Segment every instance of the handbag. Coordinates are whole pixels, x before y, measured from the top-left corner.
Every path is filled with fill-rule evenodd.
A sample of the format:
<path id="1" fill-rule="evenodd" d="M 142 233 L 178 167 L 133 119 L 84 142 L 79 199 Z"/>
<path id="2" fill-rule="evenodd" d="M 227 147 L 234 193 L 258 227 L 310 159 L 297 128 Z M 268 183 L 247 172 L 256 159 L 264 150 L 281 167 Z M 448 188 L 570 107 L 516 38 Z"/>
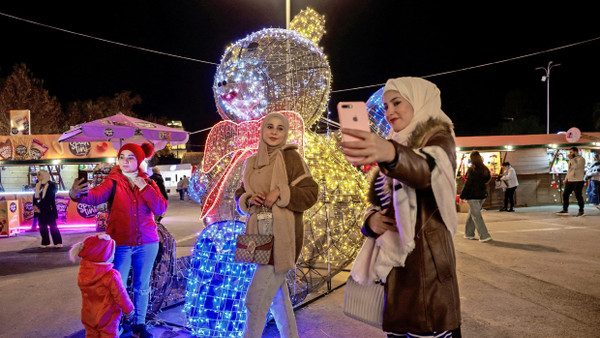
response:
<path id="1" fill-rule="evenodd" d="M 274 265 L 272 252 L 274 239 L 273 235 L 245 234 L 239 234 L 236 239 L 236 248 L 234 256 L 234 261 L 236 262 L 247 263 Z"/>
<path id="2" fill-rule="evenodd" d="M 257 213 L 257 221 L 258 231 L 260 235 L 273 235 L 273 215 L 271 211 L 263 206 L 261 212 Z"/>
<path id="3" fill-rule="evenodd" d="M 345 299 L 343 309 L 344 314 L 349 317 L 377 328 L 381 330 L 383 319 L 385 297 L 384 296 L 384 284 L 376 283 L 369 285 L 361 285 L 350 276 L 346 282 Z"/>

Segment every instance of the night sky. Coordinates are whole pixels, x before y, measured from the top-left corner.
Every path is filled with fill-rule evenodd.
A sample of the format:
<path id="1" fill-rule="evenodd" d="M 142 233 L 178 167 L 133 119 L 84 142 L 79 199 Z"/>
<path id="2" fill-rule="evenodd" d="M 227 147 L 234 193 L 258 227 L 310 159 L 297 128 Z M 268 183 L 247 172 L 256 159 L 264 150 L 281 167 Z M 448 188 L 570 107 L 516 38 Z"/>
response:
<path id="1" fill-rule="evenodd" d="M 361 86 L 383 84 L 388 78 L 402 76 L 422 76 L 437 84 L 442 93 L 443 110 L 454 120 L 458 136 L 490 134 L 499 123 L 516 114 L 532 114 L 546 130 L 546 83 L 539 81 L 544 72 L 534 68 L 546 66 L 549 61 L 562 64 L 551 71 L 551 106 L 550 131 L 555 132 L 575 126 L 584 131 L 592 131 L 593 105 L 600 102 L 600 39 L 568 48 L 494 65 L 437 76 L 431 75 L 519 57 L 600 37 L 598 14 L 589 2 L 569 1 L 557 7 L 542 1 L 464 2 L 332 0 L 308 1 L 292 1 L 292 17 L 308 6 L 326 16 L 326 33 L 320 44 L 328 56 L 333 75 L 330 108 L 335 113 L 335 105 L 342 100 L 365 100 L 380 87 L 344 92 L 334 91 Z M 132 49 L 58 31 L 0 16 L 0 77 L 7 77 L 15 63 L 25 63 L 36 77 L 44 80 L 44 87 L 63 104 L 79 99 L 93 99 L 126 90 L 142 96 L 143 103 L 133 108 L 140 115 L 162 115 L 183 121 L 186 130 L 192 131 L 208 127 L 220 120 L 212 94 L 212 87 L 216 66 Z M 260 0 L 84 1 L 32 1 L 20 0 L 0 3 L 0 12 L 87 35 L 219 64 L 221 55 L 227 45 L 255 31 L 268 27 L 285 27 L 285 2 L 281 0 Z M 517 108 L 507 103 L 516 93 L 522 98 Z M 193 144 L 202 144 L 205 134 L 192 138 Z"/>

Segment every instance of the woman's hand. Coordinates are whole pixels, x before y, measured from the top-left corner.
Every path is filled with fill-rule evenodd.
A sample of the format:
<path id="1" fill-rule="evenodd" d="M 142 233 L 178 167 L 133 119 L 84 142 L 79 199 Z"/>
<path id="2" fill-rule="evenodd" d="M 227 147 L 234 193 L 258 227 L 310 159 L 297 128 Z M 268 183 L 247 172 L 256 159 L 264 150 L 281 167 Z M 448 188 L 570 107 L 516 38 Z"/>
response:
<path id="1" fill-rule="evenodd" d="M 260 193 L 258 193 L 250 198 L 249 203 L 250 206 L 254 205 L 258 206 L 262 206 L 263 205 L 265 200 L 265 196 Z"/>
<path id="2" fill-rule="evenodd" d="M 376 162 L 392 162 L 396 156 L 394 147 L 392 143 L 370 132 L 353 129 L 342 129 L 342 133 L 356 137 L 362 140 L 354 141 L 349 141 L 341 142 L 342 152 L 346 155 L 359 158 L 364 157 L 363 159 L 354 163 L 357 165 L 361 165 L 370 164 Z"/>
<path id="3" fill-rule="evenodd" d="M 39 210 L 38 206 L 33 206 L 33 211 L 36 213 L 40 213 L 40 208 Z"/>
<path id="4" fill-rule="evenodd" d="M 367 220 L 367 226 L 369 226 L 372 231 L 379 235 L 383 234 L 386 231 L 398 231 L 398 230 L 395 224 L 395 219 L 384 215 L 385 211 L 380 211 L 372 214 Z"/>
<path id="5" fill-rule="evenodd" d="M 146 180 L 139 176 L 135 178 L 133 182 L 135 186 L 136 186 L 140 189 L 138 190 L 142 190 L 147 184 Z"/>
<path id="6" fill-rule="evenodd" d="M 70 197 L 76 199 L 80 198 L 82 194 L 86 194 L 89 190 L 89 184 L 86 180 L 84 183 L 84 178 L 78 179 L 80 178 L 76 179 L 75 179 L 69 193 Z"/>
<path id="7" fill-rule="evenodd" d="M 279 188 L 275 188 L 275 189 L 268 193 L 264 201 L 264 206 L 268 207 L 266 208 L 271 208 L 275 202 L 276 202 L 280 195 L 280 191 Z"/>

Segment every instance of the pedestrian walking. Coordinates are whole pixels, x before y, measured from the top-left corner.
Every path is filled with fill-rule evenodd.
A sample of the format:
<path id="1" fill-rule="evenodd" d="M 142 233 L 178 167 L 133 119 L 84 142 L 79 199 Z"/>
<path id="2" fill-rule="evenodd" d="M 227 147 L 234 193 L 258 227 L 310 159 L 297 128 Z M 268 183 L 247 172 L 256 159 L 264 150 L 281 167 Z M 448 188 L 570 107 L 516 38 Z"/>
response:
<path id="1" fill-rule="evenodd" d="M 116 247 L 114 267 L 121 275 L 124 285 L 126 285 L 131 268 L 133 272 L 132 277 L 133 299 L 135 310 L 132 328 L 134 334 L 143 337 L 152 337 L 145 325 L 146 316 L 150 292 L 150 279 L 153 266 L 159 247 L 159 238 L 156 224 L 154 220 L 154 214 L 163 214 L 167 207 L 167 202 L 156 185 L 140 167 L 145 159 L 152 156 L 153 148 L 151 144 L 145 143 L 140 146 L 136 144 L 129 143 L 122 146 L 118 152 L 118 165 L 114 166 L 107 178 L 99 185 L 91 189 L 82 180 L 76 179 L 70 191 L 70 197 L 75 201 L 93 205 L 104 203 L 112 199 L 108 221 L 107 232 L 116 242 Z"/>
<path id="2" fill-rule="evenodd" d="M 475 229 L 479 233 L 479 242 L 486 242 L 492 240 L 484 221 L 481 211 L 484 202 L 488 195 L 488 183 L 491 179 L 491 175 L 489 170 L 485 165 L 479 151 L 473 151 L 470 155 L 471 166 L 467 171 L 465 184 L 460 196 L 461 199 L 466 200 L 469 206 L 469 211 L 466 222 L 464 238 L 469 239 L 476 239 L 475 234 Z"/>
<path id="3" fill-rule="evenodd" d="M 578 203 L 579 209 L 577 216 L 584 216 L 584 202 L 582 194 L 585 172 L 585 159 L 579 155 L 579 151 L 577 147 L 570 147 L 568 157 L 569 157 L 568 170 L 564 181 L 563 202 L 563 209 L 555 214 L 560 215 L 568 215 L 569 199 L 570 195 L 574 192 Z"/>
<path id="4" fill-rule="evenodd" d="M 381 203 L 376 203 L 367 210 L 363 231 L 368 234 L 367 242 L 376 240 L 378 255 L 358 255 L 353 266 L 361 265 L 365 268 L 353 269 L 352 276 L 360 284 L 368 284 L 376 280 L 384 282 L 385 298 L 383 318 L 383 330 L 391 337 L 405 337 L 417 332 L 419 337 L 460 337 L 461 314 L 456 269 L 456 262 L 453 238 L 457 228 L 457 216 L 455 202 L 456 147 L 452 121 L 441 109 L 440 91 L 433 83 L 420 78 L 404 77 L 388 80 L 383 91 L 383 99 L 386 119 L 392 128 L 389 141 L 366 131 L 342 129 L 343 133 L 354 136 L 362 140 L 341 143 L 344 154 L 354 157 L 365 157 L 356 165 L 363 165 L 377 162 L 386 188 L 377 193 L 379 201 L 388 201 L 389 207 L 382 207 Z M 377 257 L 372 263 L 370 257 Z M 443 278 L 438 274 L 443 270 Z"/>
<path id="5" fill-rule="evenodd" d="M 514 200 L 515 192 L 518 186 L 518 182 L 517 175 L 515 169 L 511 166 L 510 162 L 502 162 L 503 176 L 498 179 L 505 185 L 504 190 L 504 206 L 500 211 L 514 212 Z"/>
<path id="6" fill-rule="evenodd" d="M 187 195 L 189 200 L 188 190 L 189 186 L 189 178 L 185 175 L 184 174 L 182 182 L 182 186 L 183 196 Z"/>
<path id="7" fill-rule="evenodd" d="M 183 189 L 183 178 L 179 178 L 181 179 L 178 181 L 176 189 L 180 196 L 180 200 L 184 200 L 184 197 L 185 193 Z"/>
<path id="8" fill-rule="evenodd" d="M 597 208 L 600 209 L 600 161 L 598 153 L 594 153 L 594 163 L 586 171 L 585 180 L 588 181 L 588 185 L 586 191 L 588 202 L 592 204 Z"/>
<path id="9" fill-rule="evenodd" d="M 79 256 L 81 260 L 77 280 L 82 296 L 81 320 L 86 332 L 86 337 L 119 337 L 119 325 L 121 318 L 121 312 L 125 313 L 127 318 L 131 317 L 134 313 L 134 307 L 125 287 L 120 274 L 112 265 L 116 249 L 116 242 L 107 234 L 88 236 L 85 240 L 74 245 L 69 252 L 71 261 L 75 262 Z"/>
<path id="10" fill-rule="evenodd" d="M 55 247 L 63 247 L 61 234 L 56 223 L 58 216 L 55 197 L 57 189 L 56 183 L 51 181 L 51 178 L 49 172 L 45 170 L 40 170 L 37 174 L 38 181 L 35 186 L 35 191 L 33 201 L 34 216 L 38 221 L 39 231 L 42 239 L 40 247 L 42 248 L 46 248 L 50 246 L 49 227 L 52 240 Z"/>
<path id="11" fill-rule="evenodd" d="M 267 314 L 270 309 L 282 337 L 298 337 L 297 327 L 286 280 L 288 271 L 294 269 L 303 245 L 304 229 L 302 218 L 303 212 L 317 202 L 318 186 L 311 176 L 303 159 L 297 151 L 297 145 L 287 144 L 289 125 L 287 118 L 280 113 L 270 113 L 264 119 L 261 125 L 261 135 L 258 152 L 247 159 L 242 185 L 235 193 L 238 209 L 244 214 L 249 214 L 245 234 L 261 234 L 258 224 L 258 214 L 269 210 L 272 218 L 272 229 L 264 229 L 273 234 L 274 238 L 272 251 L 273 265 L 265 264 L 258 265 L 247 293 L 246 306 L 248 314 L 244 329 L 244 337 L 261 337 L 265 324 Z"/>

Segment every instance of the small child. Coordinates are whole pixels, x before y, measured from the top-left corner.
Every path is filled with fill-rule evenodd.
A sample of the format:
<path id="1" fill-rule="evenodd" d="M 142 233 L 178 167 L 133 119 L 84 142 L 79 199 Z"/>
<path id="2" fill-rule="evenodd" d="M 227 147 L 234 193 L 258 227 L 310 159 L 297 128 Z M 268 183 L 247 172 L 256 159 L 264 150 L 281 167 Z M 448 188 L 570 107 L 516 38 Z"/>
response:
<path id="1" fill-rule="evenodd" d="M 81 319 L 86 331 L 86 337 L 119 337 L 119 326 L 122 311 L 128 319 L 134 312 L 134 307 L 124 286 L 119 271 L 112 269 L 116 243 L 107 233 L 88 237 L 82 242 L 75 244 L 69 251 L 71 259 L 74 263 L 78 256 L 82 258 L 78 275 L 78 282 L 82 295 L 82 302 Z"/>

